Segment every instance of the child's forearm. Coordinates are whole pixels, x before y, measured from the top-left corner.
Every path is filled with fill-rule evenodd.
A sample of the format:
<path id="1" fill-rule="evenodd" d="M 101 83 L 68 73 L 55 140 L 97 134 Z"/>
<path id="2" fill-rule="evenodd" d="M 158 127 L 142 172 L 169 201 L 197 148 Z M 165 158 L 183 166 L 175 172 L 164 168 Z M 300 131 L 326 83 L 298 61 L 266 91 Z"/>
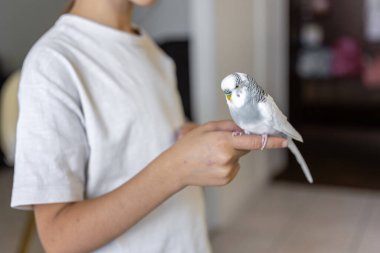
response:
<path id="1" fill-rule="evenodd" d="M 146 168 L 132 179 L 115 190 L 103 196 L 97 198 L 69 204 L 55 204 L 39 205 L 35 206 L 35 213 L 41 240 L 47 252 L 88 252 L 96 249 L 116 238 L 135 224 L 169 197 L 181 189 L 182 186 L 174 173 L 170 172 L 171 168 L 158 167 L 154 162 Z M 160 166 L 166 163 L 161 161 Z"/>

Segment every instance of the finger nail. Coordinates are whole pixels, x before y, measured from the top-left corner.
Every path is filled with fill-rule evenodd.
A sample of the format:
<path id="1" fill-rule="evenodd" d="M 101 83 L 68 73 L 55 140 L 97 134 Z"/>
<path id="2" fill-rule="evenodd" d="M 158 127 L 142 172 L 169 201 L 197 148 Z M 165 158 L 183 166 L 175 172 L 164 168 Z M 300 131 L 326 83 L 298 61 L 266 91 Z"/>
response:
<path id="1" fill-rule="evenodd" d="M 282 142 L 282 147 L 284 148 L 288 146 L 288 141 L 286 140 Z"/>

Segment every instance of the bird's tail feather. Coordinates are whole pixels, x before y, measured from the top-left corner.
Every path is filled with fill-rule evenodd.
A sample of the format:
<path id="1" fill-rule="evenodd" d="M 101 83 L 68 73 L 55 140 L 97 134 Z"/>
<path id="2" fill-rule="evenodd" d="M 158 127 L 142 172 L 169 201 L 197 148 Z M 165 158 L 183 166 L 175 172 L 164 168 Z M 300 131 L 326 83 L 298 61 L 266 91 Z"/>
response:
<path id="1" fill-rule="evenodd" d="M 313 183 L 313 179 L 309 169 L 302 155 L 297 147 L 291 138 L 288 138 L 288 147 L 291 152 L 292 152 L 302 169 L 305 176 L 309 183 Z"/>

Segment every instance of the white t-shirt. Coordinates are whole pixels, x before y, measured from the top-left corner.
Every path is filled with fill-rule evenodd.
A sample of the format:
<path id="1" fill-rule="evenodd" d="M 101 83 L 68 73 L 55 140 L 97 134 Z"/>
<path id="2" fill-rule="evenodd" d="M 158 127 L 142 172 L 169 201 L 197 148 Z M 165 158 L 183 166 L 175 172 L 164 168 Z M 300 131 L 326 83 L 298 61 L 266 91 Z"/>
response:
<path id="1" fill-rule="evenodd" d="M 20 114 L 18 123 L 14 182 L 11 207 L 30 210 L 32 204 L 73 202 L 100 196 L 118 187 L 133 177 L 153 159 L 174 143 L 176 130 L 185 122 L 176 85 L 173 63 L 143 31 L 141 35 L 130 34 L 66 13 L 56 23 L 33 47 L 24 63 L 19 92 Z M 150 253 L 154 252 L 179 253 L 210 252 L 205 221 L 203 197 L 200 187 L 188 187 L 170 198 L 121 236 L 95 252 L 129 252 Z"/>

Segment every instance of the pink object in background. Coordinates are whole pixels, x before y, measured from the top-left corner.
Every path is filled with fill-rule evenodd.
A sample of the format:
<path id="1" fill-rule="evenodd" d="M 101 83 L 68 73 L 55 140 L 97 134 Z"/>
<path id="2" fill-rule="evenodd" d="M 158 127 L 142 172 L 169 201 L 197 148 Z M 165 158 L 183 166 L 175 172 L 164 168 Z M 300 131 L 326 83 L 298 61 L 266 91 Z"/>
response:
<path id="1" fill-rule="evenodd" d="M 368 87 L 369 88 L 375 88 L 380 89 L 380 55 L 373 60 L 366 64 L 365 68 L 364 66 L 363 81 L 364 85 Z"/>
<path id="2" fill-rule="evenodd" d="M 318 15 L 322 15 L 327 13 L 330 9 L 330 0 L 312 0 L 311 2 L 311 6 L 314 13 Z"/>
<path id="3" fill-rule="evenodd" d="M 332 76 L 342 77 L 360 75 L 362 68 L 362 56 L 361 49 L 359 44 L 354 38 L 344 37 L 337 40 L 334 44 L 332 50 Z"/>

